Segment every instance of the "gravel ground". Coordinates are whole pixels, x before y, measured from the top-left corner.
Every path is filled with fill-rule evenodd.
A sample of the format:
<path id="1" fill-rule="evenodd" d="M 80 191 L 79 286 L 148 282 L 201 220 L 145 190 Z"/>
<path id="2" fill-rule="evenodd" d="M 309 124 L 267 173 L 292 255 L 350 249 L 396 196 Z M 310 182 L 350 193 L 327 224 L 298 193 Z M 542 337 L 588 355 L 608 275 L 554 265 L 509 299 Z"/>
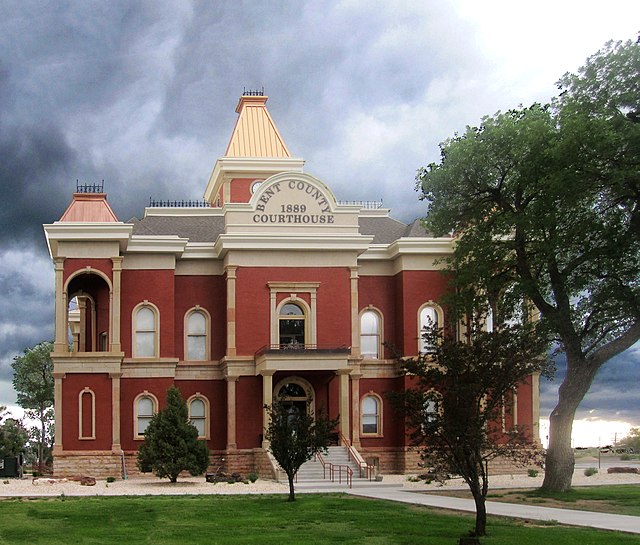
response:
<path id="1" fill-rule="evenodd" d="M 82 486 L 77 482 L 64 479 L 10 479 L 0 481 L 0 497 L 38 497 L 77 496 L 163 495 L 247 494 L 283 494 L 288 492 L 288 485 L 264 480 L 251 484 L 206 483 L 203 477 L 192 477 L 181 479 L 176 483 L 172 483 L 152 477 L 144 477 L 116 481 L 110 484 L 101 479 L 93 486 Z M 573 486 L 616 484 L 640 484 L 640 474 L 607 474 L 605 470 L 590 477 L 584 476 L 583 470 L 578 470 L 574 473 Z M 453 479 L 443 484 L 435 483 L 411 482 L 408 475 L 384 475 L 382 484 L 396 484 L 408 489 L 425 490 L 433 489 L 443 491 L 449 489 L 454 490 L 467 488 L 462 479 Z M 529 477 L 525 475 L 498 475 L 490 477 L 490 488 L 535 488 L 541 485 L 543 478 L 542 471 L 538 477 Z"/>

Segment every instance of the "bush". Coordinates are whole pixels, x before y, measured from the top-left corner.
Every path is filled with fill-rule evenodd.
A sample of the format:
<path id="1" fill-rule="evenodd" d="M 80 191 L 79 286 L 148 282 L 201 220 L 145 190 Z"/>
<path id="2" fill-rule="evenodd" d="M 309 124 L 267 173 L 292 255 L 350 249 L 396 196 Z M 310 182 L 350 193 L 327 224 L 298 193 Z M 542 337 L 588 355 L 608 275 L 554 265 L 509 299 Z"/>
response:
<path id="1" fill-rule="evenodd" d="M 586 468 L 584 471 L 584 475 L 587 477 L 589 477 L 598 473 L 598 469 L 593 467 L 589 467 L 591 468 Z"/>
<path id="2" fill-rule="evenodd" d="M 252 483 L 255 483 L 258 479 L 259 477 L 257 473 L 253 472 L 252 472 L 247 475 L 248 480 Z"/>
<path id="3" fill-rule="evenodd" d="M 106 482 L 108 483 L 112 483 L 115 482 L 116 478 L 112 476 L 110 476 L 106 478 Z"/>
<path id="4" fill-rule="evenodd" d="M 620 456 L 620 460 L 623 461 L 628 461 L 632 459 L 632 457 L 628 454 L 625 453 Z"/>
<path id="5" fill-rule="evenodd" d="M 528 476 L 531 477 L 537 477 L 539 473 L 539 471 L 535 469 L 529 469 L 528 472 Z"/>

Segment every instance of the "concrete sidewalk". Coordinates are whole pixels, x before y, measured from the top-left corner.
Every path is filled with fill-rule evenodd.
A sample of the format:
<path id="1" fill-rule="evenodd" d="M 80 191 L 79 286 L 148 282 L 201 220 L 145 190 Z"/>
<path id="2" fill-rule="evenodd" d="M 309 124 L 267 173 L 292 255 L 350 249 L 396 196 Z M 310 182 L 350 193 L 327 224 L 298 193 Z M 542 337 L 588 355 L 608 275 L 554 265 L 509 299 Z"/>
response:
<path id="1" fill-rule="evenodd" d="M 563 524 L 596 528 L 640 534 L 640 517 L 614 514 L 543 507 L 521 504 L 516 504 L 488 501 L 486 505 L 488 514 L 530 520 L 537 520 L 546 521 L 553 520 Z M 396 487 L 383 486 L 385 487 L 356 487 L 342 491 L 353 495 L 373 498 L 461 511 L 475 512 L 475 505 L 473 500 L 411 491 Z"/>

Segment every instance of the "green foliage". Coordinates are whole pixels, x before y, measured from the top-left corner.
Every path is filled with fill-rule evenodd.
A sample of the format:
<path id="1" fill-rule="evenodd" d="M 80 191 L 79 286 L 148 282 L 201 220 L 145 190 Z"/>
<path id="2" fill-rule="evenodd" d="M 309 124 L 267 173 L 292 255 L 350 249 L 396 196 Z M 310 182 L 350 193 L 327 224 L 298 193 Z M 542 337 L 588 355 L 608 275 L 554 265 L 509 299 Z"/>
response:
<path id="1" fill-rule="evenodd" d="M 592 476 L 598 473 L 598 469 L 594 467 L 589 467 L 584 470 L 584 474 L 587 478 L 588 477 Z"/>
<path id="2" fill-rule="evenodd" d="M 198 431 L 188 420 L 188 408 L 179 391 L 176 387 L 172 386 L 167 393 L 167 406 L 154 415 L 145 431 L 145 439 L 138 451 L 137 464 L 141 471 L 146 472 L 151 471 L 160 478 L 168 477 L 171 482 L 176 482 L 181 471 L 188 471 L 193 475 L 199 475 L 206 471 L 209 461 L 209 450 L 204 440 L 198 440 Z"/>
<path id="3" fill-rule="evenodd" d="M 545 485 L 569 488 L 574 464 L 570 448 L 571 426 L 576 409 L 602 364 L 640 340 L 640 103 L 640 44 L 630 41 L 610 44 L 589 59 L 577 74 L 566 74 L 559 83 L 561 95 L 549 105 L 535 105 L 485 117 L 479 127 L 471 127 L 441 144 L 441 161 L 418 171 L 417 187 L 428 204 L 427 228 L 439 236 L 454 232 L 457 237 L 455 251 L 448 265 L 456 273 L 454 289 L 476 286 L 486 293 L 495 311 L 498 323 L 508 321 L 519 301 L 530 301 L 539 315 L 543 331 L 566 353 L 568 372 L 560 391 L 559 402 L 550 419 L 550 438 Z"/>
<path id="4" fill-rule="evenodd" d="M 282 469 L 287 474 L 290 489 L 289 501 L 295 501 L 295 494 L 293 480 L 296 473 L 303 463 L 309 460 L 318 452 L 326 452 L 327 447 L 331 433 L 338 424 L 339 419 L 330 419 L 325 416 L 324 412 L 321 408 L 316 415 L 308 411 L 303 411 L 283 400 L 279 399 L 273 402 L 271 406 L 266 407 L 269 417 L 269 424 L 266 430 L 265 437 L 270 443 L 269 449 Z"/>
<path id="5" fill-rule="evenodd" d="M 116 481 L 116 478 L 112 476 L 110 476 L 106 478 L 106 482 L 108 483 L 112 483 Z"/>
<path id="6" fill-rule="evenodd" d="M 621 440 L 620 445 L 625 448 L 632 449 L 636 453 L 640 453 L 640 428 L 631 428 L 628 434 Z"/>
<path id="7" fill-rule="evenodd" d="M 255 483 L 258 479 L 259 477 L 257 473 L 253 472 L 252 472 L 248 474 L 247 478 L 251 483 Z"/>
<path id="8" fill-rule="evenodd" d="M 0 457 L 15 457 L 25 452 L 26 447 L 29 437 L 28 431 L 20 420 L 5 416 L 3 420 L 2 407 L 0 407 Z"/>
<path id="9" fill-rule="evenodd" d="M 420 446 L 425 468 L 442 478 L 450 474 L 457 474 L 463 477 L 475 498 L 477 511 L 475 534 L 479 536 L 485 535 L 486 519 L 484 504 L 488 489 L 487 463 L 500 456 L 524 465 L 539 462 L 539 454 L 524 431 L 517 428 L 502 430 L 503 413 L 508 413 L 514 388 L 533 373 L 545 371 L 547 361 L 543 356 L 547 343 L 536 333 L 533 325 L 517 325 L 505 326 L 489 332 L 483 330 L 481 319 L 469 322 L 466 339 L 462 341 L 434 326 L 426 328 L 424 335 L 426 343 L 432 350 L 415 358 L 401 358 L 397 361 L 412 378 L 414 386 L 391 398 L 394 405 L 402 410 L 411 429 L 413 444 Z"/>
<path id="10" fill-rule="evenodd" d="M 25 349 L 23 355 L 16 356 L 12 363 L 13 375 L 13 386 L 17 393 L 17 404 L 24 409 L 28 417 L 41 423 L 38 427 L 33 428 L 30 432 L 31 437 L 37 446 L 37 456 L 39 465 L 44 465 L 49 457 L 53 443 L 53 423 L 54 415 L 53 411 L 54 395 L 53 365 L 50 355 L 54 344 L 50 342 L 44 342 L 30 348 Z"/>
<path id="11" fill-rule="evenodd" d="M 532 469 L 528 469 L 527 473 L 529 477 L 530 477 L 534 478 L 538 476 L 539 472 L 538 470 Z"/>

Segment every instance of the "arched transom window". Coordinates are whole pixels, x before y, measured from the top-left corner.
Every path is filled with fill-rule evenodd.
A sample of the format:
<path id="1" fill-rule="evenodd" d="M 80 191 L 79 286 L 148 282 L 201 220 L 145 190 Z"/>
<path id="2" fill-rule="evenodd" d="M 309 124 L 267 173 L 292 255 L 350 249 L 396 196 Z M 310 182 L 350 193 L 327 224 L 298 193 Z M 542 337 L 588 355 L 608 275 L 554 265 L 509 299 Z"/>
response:
<path id="1" fill-rule="evenodd" d="M 189 419 L 190 421 L 198 431 L 199 438 L 209 438 L 208 411 L 208 404 L 206 399 L 197 394 L 188 400 Z"/>
<path id="2" fill-rule="evenodd" d="M 363 435 L 381 435 L 381 413 L 382 403 L 380 397 L 374 394 L 369 394 L 362 398 L 361 407 L 361 430 Z"/>
<path id="3" fill-rule="evenodd" d="M 380 317 L 378 313 L 372 310 L 368 310 L 362 313 L 360 322 L 361 346 L 361 354 L 366 359 L 376 359 L 380 358 L 381 322 Z"/>
<path id="4" fill-rule="evenodd" d="M 186 350 L 185 359 L 192 361 L 200 361 L 208 359 L 208 334 L 209 328 L 207 315 L 202 309 L 195 309 L 187 314 L 185 322 L 186 330 Z"/>
<path id="5" fill-rule="evenodd" d="M 304 348 L 305 344 L 305 333 L 306 317 L 303 308 L 296 303 L 288 302 L 281 307 L 279 314 L 279 343 L 282 348 Z"/>
<path id="6" fill-rule="evenodd" d="M 434 327 L 437 328 L 441 326 L 438 308 L 432 304 L 427 304 L 420 308 L 419 317 L 419 349 L 421 353 L 428 353 L 433 351 L 434 347 L 432 343 L 427 339 L 424 338 L 425 329 Z"/>
<path id="7" fill-rule="evenodd" d="M 133 357 L 141 358 L 142 357 L 158 357 L 159 353 L 158 332 L 158 314 L 157 309 L 153 306 L 145 303 L 139 306 L 134 311 L 134 352 Z"/>

